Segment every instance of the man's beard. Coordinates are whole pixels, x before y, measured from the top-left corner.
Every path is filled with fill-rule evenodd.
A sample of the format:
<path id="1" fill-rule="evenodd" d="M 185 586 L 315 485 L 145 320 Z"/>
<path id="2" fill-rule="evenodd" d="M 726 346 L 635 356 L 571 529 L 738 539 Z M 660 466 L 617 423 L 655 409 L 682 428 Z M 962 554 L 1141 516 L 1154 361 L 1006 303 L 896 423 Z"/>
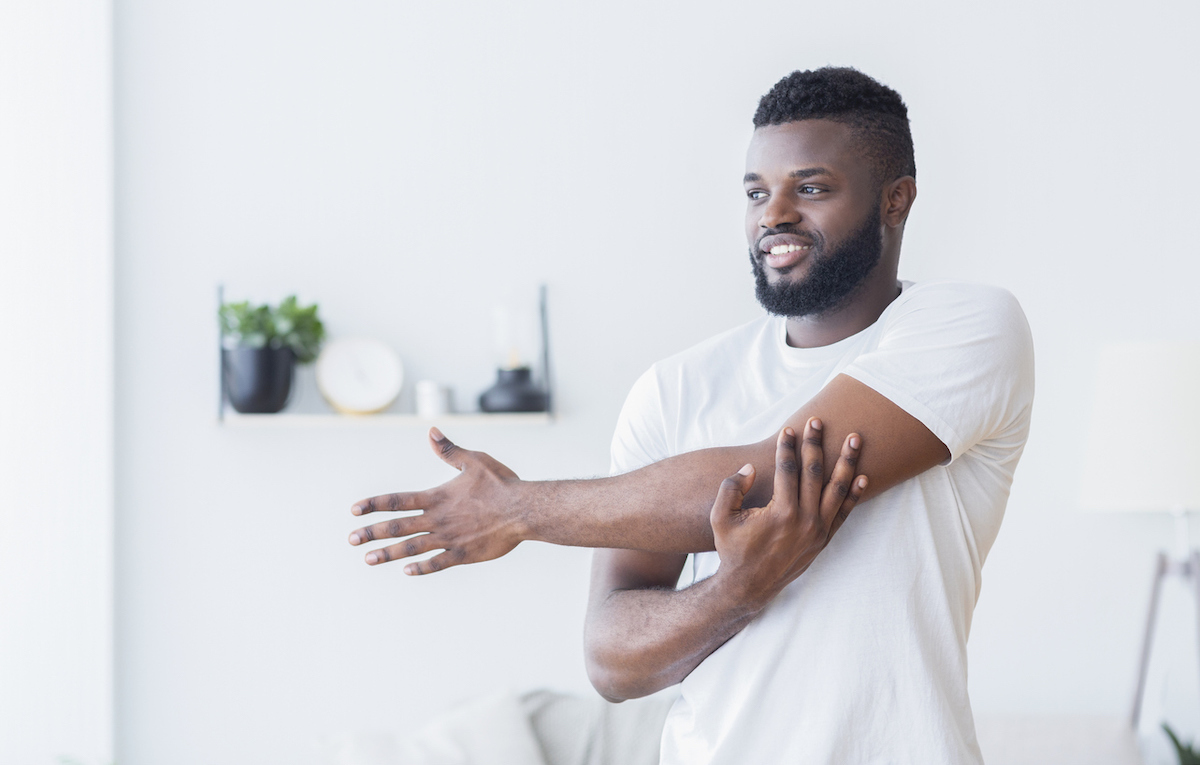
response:
<path id="1" fill-rule="evenodd" d="M 755 279 L 757 299 L 770 314 L 791 317 L 825 314 L 844 305 L 880 260 L 882 249 L 881 219 L 879 210 L 876 206 L 865 222 L 840 245 L 826 253 L 824 239 L 815 240 L 809 257 L 812 261 L 806 276 L 799 282 L 769 284 L 762 256 L 754 245 L 750 250 L 750 258 Z"/>

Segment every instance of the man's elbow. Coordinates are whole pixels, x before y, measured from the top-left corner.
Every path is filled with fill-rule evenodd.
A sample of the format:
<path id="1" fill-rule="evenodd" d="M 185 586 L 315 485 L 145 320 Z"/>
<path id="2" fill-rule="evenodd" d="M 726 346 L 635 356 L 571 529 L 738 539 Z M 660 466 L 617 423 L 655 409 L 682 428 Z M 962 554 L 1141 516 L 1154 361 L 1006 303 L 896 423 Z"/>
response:
<path id="1" fill-rule="evenodd" d="M 612 703 L 619 703 L 635 697 L 629 693 L 628 680 L 620 671 L 599 659 L 592 650 L 588 650 L 586 660 L 586 667 L 589 680 L 593 687 L 602 698 Z"/>
<path id="2" fill-rule="evenodd" d="M 644 697 L 656 692 L 667 685 L 656 685 L 653 673 L 649 673 L 636 666 L 631 657 L 620 656 L 589 646 L 586 652 L 586 669 L 591 684 L 601 697 L 612 703 L 620 703 L 627 700 Z"/>

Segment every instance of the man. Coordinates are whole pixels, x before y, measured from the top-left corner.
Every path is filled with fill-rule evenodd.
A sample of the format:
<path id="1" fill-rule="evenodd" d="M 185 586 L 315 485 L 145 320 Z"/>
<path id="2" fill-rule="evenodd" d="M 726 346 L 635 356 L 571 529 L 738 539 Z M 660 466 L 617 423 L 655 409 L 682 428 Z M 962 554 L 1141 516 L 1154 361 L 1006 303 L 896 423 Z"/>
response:
<path id="1" fill-rule="evenodd" d="M 1027 437 L 1033 392 L 1031 335 L 1013 296 L 1001 290 L 952 282 L 900 283 L 896 277 L 904 225 L 916 195 L 915 166 L 906 108 L 898 94 L 853 69 L 827 69 L 789 74 L 761 99 L 746 161 L 747 235 L 758 297 L 770 314 L 654 365 L 635 385 L 621 414 L 613 444 L 614 478 L 528 484 L 487 455 L 459 449 L 434 429 L 431 444 L 463 473 L 440 488 L 363 500 L 353 512 L 424 509 L 425 513 L 376 524 L 352 534 L 351 542 L 408 537 L 366 555 L 372 564 L 441 549 L 445 552 L 405 568 L 415 574 L 498 557 L 526 538 L 596 548 L 585 640 L 589 673 L 599 693 L 616 702 L 682 683 L 662 737 L 665 763 L 979 763 L 966 687 L 966 641 L 984 559 L 998 530 L 1016 464 Z M 693 585 L 675 590 L 688 553 L 694 553 Z"/>

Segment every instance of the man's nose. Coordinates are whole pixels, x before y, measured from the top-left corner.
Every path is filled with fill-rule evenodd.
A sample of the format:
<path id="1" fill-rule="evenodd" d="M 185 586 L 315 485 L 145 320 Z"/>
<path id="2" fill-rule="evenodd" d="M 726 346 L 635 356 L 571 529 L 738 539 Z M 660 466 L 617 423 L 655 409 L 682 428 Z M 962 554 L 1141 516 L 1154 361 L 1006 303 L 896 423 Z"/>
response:
<path id="1" fill-rule="evenodd" d="M 763 208 L 759 223 L 760 227 L 773 229 L 785 224 L 795 224 L 801 221 L 800 210 L 784 196 L 778 195 L 771 197 Z"/>

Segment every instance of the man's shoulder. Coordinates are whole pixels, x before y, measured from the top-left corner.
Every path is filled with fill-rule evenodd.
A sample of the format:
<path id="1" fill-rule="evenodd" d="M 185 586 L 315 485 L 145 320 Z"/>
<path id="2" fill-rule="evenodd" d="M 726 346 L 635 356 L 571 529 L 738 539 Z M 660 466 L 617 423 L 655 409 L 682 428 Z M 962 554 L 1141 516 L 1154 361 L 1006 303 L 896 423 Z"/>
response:
<path id="1" fill-rule="evenodd" d="M 930 279 L 917 282 L 906 282 L 904 291 L 891 308 L 910 309 L 932 306 L 951 308 L 955 307 L 997 313 L 1021 312 L 1019 303 L 1014 295 L 1003 287 L 981 283 L 948 279 Z"/>
<path id="2" fill-rule="evenodd" d="M 1016 297 L 1007 289 L 989 284 L 943 279 L 934 279 L 906 285 L 904 292 L 889 308 L 884 317 L 884 323 L 898 330 L 904 325 L 955 335 L 963 335 L 1005 338 L 1007 342 L 1031 345 L 1032 339 L 1027 319 Z"/>
<path id="3" fill-rule="evenodd" d="M 750 321 L 717 334 L 655 363 L 652 368 L 659 376 L 669 376 L 711 368 L 715 365 L 730 364 L 760 352 L 763 346 L 768 346 L 774 341 L 776 333 L 781 331 L 778 318 L 765 314 Z"/>

